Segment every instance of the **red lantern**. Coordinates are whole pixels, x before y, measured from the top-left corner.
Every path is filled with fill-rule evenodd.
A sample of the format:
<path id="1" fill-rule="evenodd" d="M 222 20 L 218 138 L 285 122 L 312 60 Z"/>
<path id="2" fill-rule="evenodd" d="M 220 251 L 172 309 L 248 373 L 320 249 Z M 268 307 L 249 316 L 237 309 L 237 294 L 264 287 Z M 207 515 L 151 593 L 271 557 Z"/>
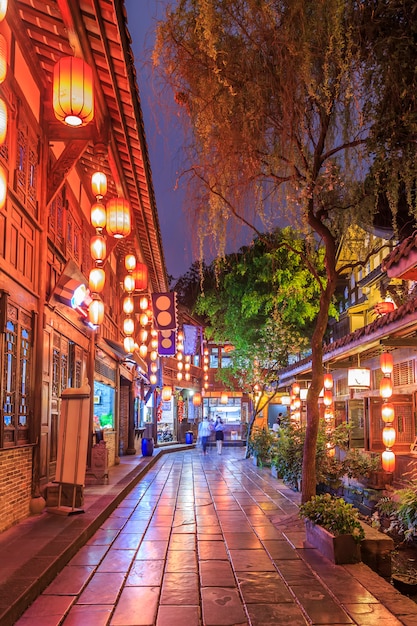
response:
<path id="1" fill-rule="evenodd" d="M 331 406 L 333 401 L 333 395 L 331 390 L 330 389 L 326 389 L 324 390 L 323 399 L 323 404 L 327 407 Z"/>
<path id="2" fill-rule="evenodd" d="M 94 228 L 101 230 L 106 226 L 106 209 L 104 205 L 96 201 L 91 207 L 90 216 L 91 223 Z"/>
<path id="3" fill-rule="evenodd" d="M 391 427 L 393 426 L 387 426 L 389 427 L 384 427 L 382 433 L 382 437 L 384 445 L 388 448 L 391 448 L 395 443 L 396 437 L 396 433 L 395 428 Z"/>
<path id="4" fill-rule="evenodd" d="M 381 369 L 384 374 L 385 375 L 389 375 L 392 373 L 393 369 L 393 358 L 391 353 L 390 353 L 385 352 L 380 355 L 380 365 Z"/>
<path id="5" fill-rule="evenodd" d="M 135 350 L 135 341 L 133 337 L 132 336 L 128 336 L 124 338 L 124 342 L 123 343 L 125 351 L 130 354 L 133 354 Z"/>
<path id="6" fill-rule="evenodd" d="M 98 297 L 97 299 L 93 299 L 89 306 L 88 311 L 88 315 L 90 323 L 96 326 L 101 324 L 104 319 L 104 304 Z"/>
<path id="7" fill-rule="evenodd" d="M 146 265 L 142 263 L 138 263 L 134 271 L 133 270 L 133 274 L 135 281 L 135 290 L 139 291 L 146 290 L 148 286 L 148 269 Z"/>
<path id="8" fill-rule="evenodd" d="M 381 411 L 381 416 L 384 423 L 391 423 L 394 421 L 395 413 L 394 409 L 394 405 L 391 403 L 385 402 L 387 403 L 383 403 Z"/>
<path id="9" fill-rule="evenodd" d="M 7 74 L 7 68 L 8 52 L 7 43 L 5 37 L 0 33 L 0 84 L 4 82 Z"/>
<path id="10" fill-rule="evenodd" d="M 123 331 L 125 335 L 129 336 L 133 335 L 135 327 L 134 321 L 131 317 L 126 317 L 123 321 Z"/>
<path id="11" fill-rule="evenodd" d="M 7 177 L 6 170 L 0 164 L 0 209 L 1 209 L 5 206 L 6 202 L 7 194 Z"/>
<path id="12" fill-rule="evenodd" d="M 385 399 L 387 399 L 391 397 L 393 392 L 392 383 L 392 382 L 391 378 L 385 376 L 381 379 L 380 388 L 380 396 Z"/>
<path id="13" fill-rule="evenodd" d="M 324 380 L 323 385 L 324 383 L 324 389 L 325 389 L 329 390 L 333 388 L 333 377 L 331 373 L 325 373 L 324 376 Z"/>
<path id="14" fill-rule="evenodd" d="M 131 213 L 129 204 L 124 198 L 113 198 L 106 204 L 107 216 L 107 220 L 106 229 L 108 234 L 116 239 L 120 239 L 128 236 L 131 231 Z"/>
<path id="15" fill-rule="evenodd" d="M 67 125 L 75 127 L 88 124 L 94 118 L 94 96 L 92 70 L 83 59 L 69 56 L 60 59 L 55 65 L 53 75 L 53 107 L 56 118 Z"/>
<path id="16" fill-rule="evenodd" d="M 136 265 L 136 259 L 134 255 L 132 254 L 127 254 L 125 257 L 125 267 L 128 272 L 132 272 L 135 269 Z"/>
<path id="17" fill-rule="evenodd" d="M 105 281 L 105 271 L 101 268 L 94 268 L 90 271 L 89 278 L 89 288 L 91 292 L 100 293 L 102 292 L 104 287 Z"/>
<path id="18" fill-rule="evenodd" d="M 385 450 L 382 454 L 382 469 L 387 472 L 393 472 L 395 468 L 395 455 L 393 451 L 391 450 Z"/>
<path id="19" fill-rule="evenodd" d="M 124 298 L 123 303 L 123 311 L 128 315 L 132 314 L 134 310 L 134 301 L 132 297 L 128 296 Z"/>
<path id="20" fill-rule="evenodd" d="M 98 199 L 102 199 L 106 195 L 107 191 L 107 178 L 105 173 L 100 171 L 96 171 L 92 176 L 91 181 L 91 186 L 93 195 Z"/>
<path id="21" fill-rule="evenodd" d="M 146 344 L 141 344 L 139 348 L 139 353 L 142 358 L 146 358 L 148 352 L 148 348 L 147 348 Z"/>
<path id="22" fill-rule="evenodd" d="M 201 393 L 197 392 L 193 395 L 193 405 L 196 406 L 200 406 L 201 404 L 202 396 L 201 398 Z"/>
<path id="23" fill-rule="evenodd" d="M 162 401 L 170 401 L 172 396 L 172 388 L 169 386 L 164 386 L 162 390 Z"/>
<path id="24" fill-rule="evenodd" d="M 7 132 L 8 117 L 8 113 L 7 106 L 4 100 L 0 98 L 0 145 L 3 145 L 5 143 Z"/>
<path id="25" fill-rule="evenodd" d="M 8 0 L 0 0 L 0 22 L 3 21 L 6 15 L 8 6 Z"/>
<path id="26" fill-rule="evenodd" d="M 300 387 L 299 383 L 294 383 L 292 386 L 292 393 L 295 395 L 299 395 L 300 393 Z"/>

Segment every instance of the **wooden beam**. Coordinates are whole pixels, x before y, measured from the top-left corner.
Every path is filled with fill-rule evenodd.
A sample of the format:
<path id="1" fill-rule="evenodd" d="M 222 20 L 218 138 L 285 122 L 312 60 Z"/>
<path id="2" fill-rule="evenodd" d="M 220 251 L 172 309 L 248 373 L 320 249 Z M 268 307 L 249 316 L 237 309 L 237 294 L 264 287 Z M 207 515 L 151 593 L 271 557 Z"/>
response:
<path id="1" fill-rule="evenodd" d="M 47 206 L 49 206 L 63 185 L 69 173 L 78 161 L 87 148 L 89 141 L 82 138 L 82 140 L 74 140 L 69 142 L 56 162 L 48 174 Z"/>

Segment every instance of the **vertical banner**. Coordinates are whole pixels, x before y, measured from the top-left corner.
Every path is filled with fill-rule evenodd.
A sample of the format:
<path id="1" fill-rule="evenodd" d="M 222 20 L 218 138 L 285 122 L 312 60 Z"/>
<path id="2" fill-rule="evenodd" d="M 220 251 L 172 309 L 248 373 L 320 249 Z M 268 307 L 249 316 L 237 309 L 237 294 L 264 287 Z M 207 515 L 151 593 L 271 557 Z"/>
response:
<path id="1" fill-rule="evenodd" d="M 196 354 L 198 335 L 199 327 L 187 324 L 183 324 L 184 340 L 184 355 L 192 355 Z"/>
<path id="2" fill-rule="evenodd" d="M 159 356 L 174 356 L 176 353 L 176 332 L 169 330 L 165 330 L 161 331 L 158 331 L 158 352 Z"/>
<path id="3" fill-rule="evenodd" d="M 152 302 L 154 325 L 154 329 L 159 331 L 176 330 L 177 326 L 177 313 L 176 292 L 170 292 L 166 293 L 152 293 Z"/>

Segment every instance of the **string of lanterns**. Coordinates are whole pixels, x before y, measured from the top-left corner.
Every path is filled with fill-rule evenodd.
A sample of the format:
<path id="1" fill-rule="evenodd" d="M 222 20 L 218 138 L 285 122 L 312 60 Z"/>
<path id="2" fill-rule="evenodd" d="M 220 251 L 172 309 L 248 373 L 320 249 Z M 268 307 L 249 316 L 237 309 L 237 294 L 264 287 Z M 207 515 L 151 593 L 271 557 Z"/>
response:
<path id="1" fill-rule="evenodd" d="M 383 375 L 380 384 L 380 395 L 383 400 L 381 412 L 381 417 L 384 424 L 382 435 L 383 442 L 386 448 L 382 453 L 382 467 L 385 472 L 393 472 L 395 468 L 395 455 L 392 449 L 395 443 L 396 437 L 396 431 L 393 425 L 395 414 L 394 405 L 389 401 L 393 392 L 392 380 L 393 364 L 393 358 L 391 353 L 385 352 L 380 355 L 380 365 Z"/>

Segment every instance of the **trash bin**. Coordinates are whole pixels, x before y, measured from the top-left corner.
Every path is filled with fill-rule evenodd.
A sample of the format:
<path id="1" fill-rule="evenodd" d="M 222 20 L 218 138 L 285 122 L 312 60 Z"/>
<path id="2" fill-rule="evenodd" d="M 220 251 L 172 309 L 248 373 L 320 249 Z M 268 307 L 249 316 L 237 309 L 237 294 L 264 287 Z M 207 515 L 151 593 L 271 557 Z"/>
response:
<path id="1" fill-rule="evenodd" d="M 191 431 L 187 431 L 185 437 L 185 443 L 188 444 L 193 444 L 193 432 Z"/>
<path id="2" fill-rule="evenodd" d="M 141 444 L 142 455 L 145 456 L 151 456 L 153 455 L 154 447 L 154 442 L 153 438 L 144 438 L 143 436 Z"/>

